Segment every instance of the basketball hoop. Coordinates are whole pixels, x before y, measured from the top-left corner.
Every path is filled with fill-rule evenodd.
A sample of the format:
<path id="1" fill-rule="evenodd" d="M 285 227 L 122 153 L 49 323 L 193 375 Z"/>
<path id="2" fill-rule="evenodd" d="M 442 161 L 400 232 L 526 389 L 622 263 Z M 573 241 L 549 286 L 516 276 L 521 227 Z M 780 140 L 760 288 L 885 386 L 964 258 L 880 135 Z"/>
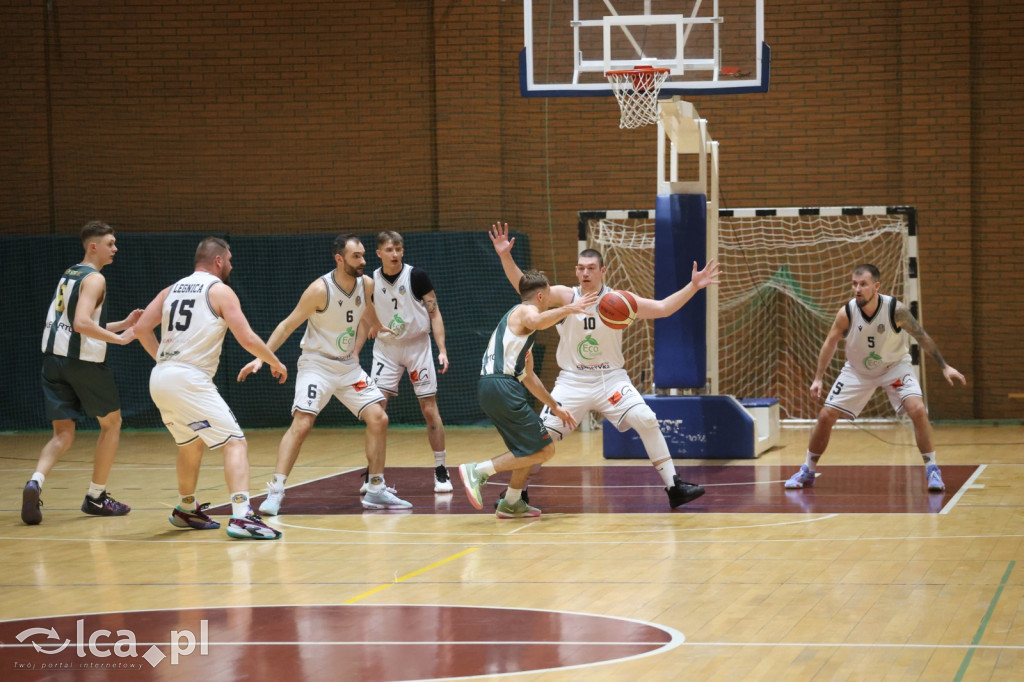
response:
<path id="1" fill-rule="evenodd" d="M 605 75 L 620 106 L 621 113 L 620 128 L 635 128 L 654 123 L 658 121 L 658 95 L 663 84 L 667 79 L 671 70 L 667 69 L 641 65 L 632 69 L 607 71 Z"/>

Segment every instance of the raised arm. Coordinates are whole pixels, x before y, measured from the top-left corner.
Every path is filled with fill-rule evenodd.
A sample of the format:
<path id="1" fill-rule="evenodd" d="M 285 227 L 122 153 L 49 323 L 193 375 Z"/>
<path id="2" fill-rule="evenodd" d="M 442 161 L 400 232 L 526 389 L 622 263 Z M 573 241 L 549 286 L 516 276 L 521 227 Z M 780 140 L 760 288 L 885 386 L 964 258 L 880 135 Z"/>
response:
<path id="1" fill-rule="evenodd" d="M 72 323 L 75 331 L 82 335 L 112 344 L 126 345 L 135 339 L 135 331 L 130 327 L 120 335 L 100 325 L 92 319 L 92 315 L 104 297 L 105 289 L 105 279 L 101 273 L 93 273 L 86 276 L 81 283 L 78 303 Z"/>
<path id="2" fill-rule="evenodd" d="M 937 361 L 947 382 L 952 386 L 955 378 L 966 386 L 966 379 L 960 372 L 946 363 L 935 343 L 903 303 L 898 303 L 895 313 L 895 320 L 898 325 L 915 339 L 923 349 Z"/>
<path id="3" fill-rule="evenodd" d="M 849 319 L 844 308 L 840 308 L 835 317 L 833 323 L 819 352 L 816 372 L 810 387 L 810 393 L 815 400 L 820 400 L 824 375 L 837 349 L 838 344 L 849 328 Z"/>
<path id="4" fill-rule="evenodd" d="M 449 365 L 446 348 L 444 322 L 438 306 L 436 292 L 432 290 L 423 296 L 423 302 L 428 312 L 430 319 L 431 330 L 433 337 L 438 349 L 438 361 L 441 368 L 440 371 L 443 375 L 447 370 Z"/>
<path id="5" fill-rule="evenodd" d="M 518 293 L 519 291 L 519 284 L 523 274 L 522 270 L 516 265 L 511 255 L 511 250 L 516 239 L 508 237 L 509 232 L 507 223 L 502 224 L 500 221 L 492 226 L 489 232 L 489 236 L 496 251 L 500 257 L 503 269 L 507 278 Z M 572 300 L 573 292 L 572 288 L 560 285 L 551 285 L 550 290 L 550 305 L 553 307 L 567 304 Z"/>
<path id="6" fill-rule="evenodd" d="M 241 309 L 239 301 L 234 291 L 225 284 L 219 282 L 212 285 L 209 290 L 208 295 L 213 311 L 222 317 L 238 342 L 245 350 L 270 365 L 272 375 L 279 379 L 279 383 L 284 383 L 287 378 L 287 369 L 275 355 L 252 329 Z"/>
<path id="7" fill-rule="evenodd" d="M 308 286 L 301 296 L 295 307 L 288 316 L 277 325 L 266 343 L 269 350 L 274 352 L 290 337 L 293 332 L 315 312 L 324 308 L 327 301 L 326 284 L 319 278 Z M 242 367 L 236 381 L 244 381 L 249 375 L 259 371 L 263 363 L 259 356 Z"/>
<path id="8" fill-rule="evenodd" d="M 663 299 L 657 300 L 637 297 L 637 317 L 641 319 L 652 319 L 668 317 L 673 314 L 686 304 L 698 291 L 718 282 L 719 266 L 712 258 L 702 270 L 698 270 L 697 264 L 694 260 L 691 276 L 691 281 L 686 286 Z"/>
<path id="9" fill-rule="evenodd" d="M 134 333 L 145 350 L 156 361 L 159 343 L 153 330 L 162 321 L 162 306 L 171 287 L 167 287 L 158 294 L 143 311 L 134 325 Z"/>
<path id="10" fill-rule="evenodd" d="M 519 283 L 522 277 L 523 273 L 513 260 L 511 250 L 515 242 L 515 238 L 509 238 L 508 224 L 499 221 L 491 226 L 489 237 L 500 259 L 505 275 L 514 288 L 519 292 Z"/>

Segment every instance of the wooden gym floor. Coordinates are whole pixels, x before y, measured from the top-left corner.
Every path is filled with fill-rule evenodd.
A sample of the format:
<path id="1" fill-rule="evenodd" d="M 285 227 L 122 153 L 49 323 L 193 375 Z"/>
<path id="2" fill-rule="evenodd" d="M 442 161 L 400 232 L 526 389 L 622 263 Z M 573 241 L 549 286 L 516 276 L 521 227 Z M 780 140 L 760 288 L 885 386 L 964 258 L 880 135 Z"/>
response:
<path id="1" fill-rule="evenodd" d="M 494 429 L 450 428 L 447 435 L 454 494 L 432 493 L 432 463 L 423 429 L 397 428 L 389 431 L 388 482 L 415 505 L 412 513 L 362 512 L 357 493 L 364 464 L 361 429 L 316 429 L 307 442 L 291 477 L 282 515 L 270 521 L 285 534 L 276 542 L 232 541 L 221 531 L 181 531 L 166 522 L 176 498 L 173 443 L 165 431 L 124 432 L 109 488 L 134 511 L 124 518 L 90 518 L 78 511 L 90 477 L 95 432 L 84 431 L 44 484 L 43 524 L 30 528 L 20 522 L 21 489 L 48 434 L 0 434 L 5 490 L 0 510 L 0 679 L 246 679 L 429 680 L 442 679 L 589 680 L 1021 680 L 1024 656 L 1024 426 L 937 425 L 935 437 L 947 492 L 929 495 L 909 425 L 837 428 L 814 489 L 786 492 L 781 483 L 801 464 L 808 434 L 806 426 L 784 426 L 782 445 L 752 461 L 676 460 L 684 478 L 706 485 L 706 496 L 673 512 L 647 460 L 603 460 L 600 431 L 576 434 L 559 444 L 556 459 L 533 480 L 531 502 L 545 511 L 540 519 L 503 521 L 468 506 L 456 470 L 457 463 L 488 458 L 502 449 Z M 272 470 L 281 430 L 249 430 L 253 496 L 260 494 Z M 227 502 L 219 452 L 208 453 L 200 481 L 200 501 Z M 490 502 L 504 487 L 487 485 Z"/>

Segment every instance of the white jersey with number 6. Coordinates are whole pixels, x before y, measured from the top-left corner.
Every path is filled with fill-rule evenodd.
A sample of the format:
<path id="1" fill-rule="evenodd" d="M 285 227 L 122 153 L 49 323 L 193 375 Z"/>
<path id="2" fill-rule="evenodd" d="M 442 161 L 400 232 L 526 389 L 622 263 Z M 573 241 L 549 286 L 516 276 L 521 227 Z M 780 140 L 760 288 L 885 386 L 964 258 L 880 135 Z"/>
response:
<path id="1" fill-rule="evenodd" d="M 350 357 L 354 350 L 357 329 L 366 308 L 364 279 L 360 276 L 356 278 L 352 291 L 346 292 L 336 283 L 333 271 L 320 277 L 325 282 L 327 293 L 327 301 L 324 308 L 313 313 L 308 319 L 306 327 L 300 346 L 304 352 L 320 354 L 329 358 L 342 359 Z"/>
<path id="2" fill-rule="evenodd" d="M 222 281 L 217 277 L 207 272 L 197 271 L 172 285 L 163 303 L 162 312 L 161 339 L 157 354 L 157 362 L 178 362 L 195 367 L 212 379 L 218 367 L 224 338 L 227 328 L 225 320 L 213 311 L 209 298 L 210 287 Z"/>

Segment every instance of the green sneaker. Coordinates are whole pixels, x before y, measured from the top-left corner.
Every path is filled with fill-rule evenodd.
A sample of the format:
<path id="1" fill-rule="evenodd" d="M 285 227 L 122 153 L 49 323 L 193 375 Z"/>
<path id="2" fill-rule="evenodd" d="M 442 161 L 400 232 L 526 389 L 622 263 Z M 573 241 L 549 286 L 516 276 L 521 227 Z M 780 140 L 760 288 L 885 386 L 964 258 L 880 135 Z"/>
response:
<path id="1" fill-rule="evenodd" d="M 468 499 L 475 509 L 482 509 L 482 488 L 489 476 L 476 473 L 476 463 L 467 463 L 459 466 L 459 473 L 465 488 Z"/>
<path id="2" fill-rule="evenodd" d="M 541 516 L 541 510 L 537 508 L 530 506 L 526 501 L 521 499 L 513 504 L 507 503 L 503 497 L 499 503 L 496 510 L 496 517 L 503 519 L 530 517 L 537 517 Z"/>

